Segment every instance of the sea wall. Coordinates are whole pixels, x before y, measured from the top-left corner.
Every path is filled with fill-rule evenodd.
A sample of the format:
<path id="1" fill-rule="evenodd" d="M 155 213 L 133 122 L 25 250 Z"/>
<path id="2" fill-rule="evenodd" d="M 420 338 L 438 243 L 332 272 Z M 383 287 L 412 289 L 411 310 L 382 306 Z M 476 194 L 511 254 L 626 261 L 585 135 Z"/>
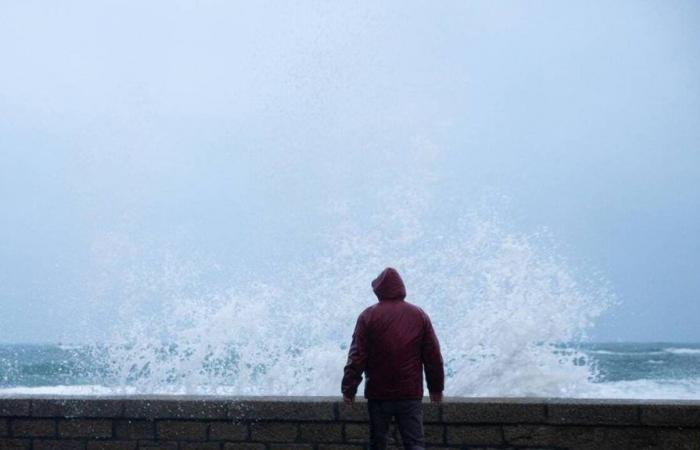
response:
<path id="1" fill-rule="evenodd" d="M 349 407 L 329 397 L 236 397 L 146 396 L 132 397 L 33 397 L 0 397 L 0 449 L 72 450 L 161 449 L 175 450 L 210 449 L 272 450 L 277 449 L 320 450 L 359 450 L 367 448 L 368 438 L 366 404 L 360 401 Z M 440 406 L 425 404 L 424 417 L 428 448 L 475 449 L 616 449 L 700 449 L 700 401 L 638 401 L 547 399 L 491 399 L 449 398 Z"/>

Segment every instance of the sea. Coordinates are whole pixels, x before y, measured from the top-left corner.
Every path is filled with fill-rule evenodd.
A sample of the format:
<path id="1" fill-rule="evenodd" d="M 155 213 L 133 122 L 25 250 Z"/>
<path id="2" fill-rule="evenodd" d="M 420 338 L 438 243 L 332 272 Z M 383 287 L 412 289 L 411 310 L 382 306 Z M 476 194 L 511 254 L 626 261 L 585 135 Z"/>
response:
<path id="1" fill-rule="evenodd" d="M 340 381 L 358 313 L 376 302 L 369 283 L 385 266 L 396 266 L 407 284 L 407 301 L 418 305 L 428 314 L 439 338 L 446 371 L 445 392 L 446 396 L 667 399 L 700 399 L 700 343 L 591 343 L 590 333 L 599 318 L 620 303 L 611 285 L 602 277 L 569 262 L 546 233 L 524 233 L 513 229 L 507 221 L 477 213 L 435 223 L 423 220 L 421 194 L 396 203 L 398 211 L 381 211 L 376 225 L 341 228 L 329 239 L 328 248 L 313 258 L 250 276 L 229 277 L 186 257 L 154 256 L 145 263 L 105 269 L 93 296 L 85 300 L 77 326 L 62 331 L 61 343 L 38 345 L 0 344 L 0 394 L 98 395 L 169 394 L 272 396 L 339 395 Z M 104 261 L 115 261 L 114 252 L 106 251 Z"/>
<path id="2" fill-rule="evenodd" d="M 234 384 L 226 385 L 226 373 L 230 372 L 232 379 L 236 377 L 236 363 L 212 365 L 205 370 L 215 374 L 209 380 L 216 380 L 217 386 L 193 386 L 181 377 L 159 378 L 157 384 L 138 384 L 137 376 L 130 379 L 118 376 L 123 372 L 112 367 L 116 362 L 100 356 L 111 353 L 105 347 L 91 345 L 41 344 L 1 344 L 0 349 L 0 395 L 28 394 L 57 395 L 162 394 L 212 393 L 237 395 L 243 393 Z M 551 351 L 577 355 L 571 362 L 572 368 L 583 364 L 589 367 L 591 374 L 587 383 L 576 390 L 564 392 L 562 396 L 573 397 L 655 399 L 700 399 L 700 343 L 584 343 L 575 345 L 556 345 Z M 494 392 L 479 392 L 478 386 L 469 392 L 450 392 L 450 384 L 458 386 L 459 372 L 450 369 L 448 364 L 447 395 L 491 396 L 496 395 L 510 396 L 512 391 Z M 534 396 L 540 394 L 535 387 L 532 391 L 518 390 Z M 263 390 L 257 394 L 280 394 L 271 387 L 268 393 Z M 507 364 L 492 364 L 502 370 L 509 370 Z M 338 372 L 332 384 L 337 384 L 342 373 Z M 539 380 L 534 386 L 544 386 L 547 380 Z M 328 385 L 328 380 L 319 380 L 318 386 Z M 551 397 L 551 390 L 540 393 Z M 539 377 L 548 377 L 546 370 Z M 551 382 L 556 383 L 555 373 Z M 143 378 L 149 378 L 144 371 Z"/>

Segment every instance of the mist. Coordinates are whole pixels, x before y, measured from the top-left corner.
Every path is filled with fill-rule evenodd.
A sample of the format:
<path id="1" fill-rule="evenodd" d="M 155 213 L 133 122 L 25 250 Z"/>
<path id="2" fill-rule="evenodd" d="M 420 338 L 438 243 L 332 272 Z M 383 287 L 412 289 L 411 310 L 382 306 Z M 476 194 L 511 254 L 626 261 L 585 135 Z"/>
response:
<path id="1" fill-rule="evenodd" d="M 284 267 L 303 267 L 350 227 L 371 228 L 377 215 L 398 224 L 391 238 L 420 240 L 410 230 L 438 228 L 472 214 L 492 216 L 514 233 L 545 236 L 582 280 L 596 279 L 617 298 L 590 330 L 588 338 L 601 341 L 699 341 L 700 189 L 700 6 L 695 2 L 400 2 L 327 4 L 323 2 L 76 2 L 4 2 L 0 7 L 0 186 L 0 342 L 48 342 L 98 339 L 128 298 L 194 290 L 205 296 L 251 280 L 272 283 Z M 405 216 L 395 204 L 429 213 Z"/>

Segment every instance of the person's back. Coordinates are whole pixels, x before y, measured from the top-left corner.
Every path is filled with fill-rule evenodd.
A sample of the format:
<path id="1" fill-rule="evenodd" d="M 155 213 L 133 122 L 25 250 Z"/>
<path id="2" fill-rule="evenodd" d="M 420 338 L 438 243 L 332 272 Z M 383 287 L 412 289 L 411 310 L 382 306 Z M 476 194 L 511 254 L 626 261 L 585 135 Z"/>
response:
<path id="1" fill-rule="evenodd" d="M 342 383 L 342 393 L 347 403 L 353 400 L 364 371 L 366 375 L 365 390 L 370 416 L 370 432 L 371 448 L 387 448 L 386 436 L 391 418 L 396 416 L 405 448 L 410 449 L 424 448 L 422 421 L 423 371 L 425 367 L 428 388 L 432 401 L 441 401 L 444 384 L 443 364 L 438 341 L 429 318 L 422 309 L 405 301 L 406 292 L 403 282 L 395 269 L 387 268 L 371 284 L 380 302 L 362 311 L 357 321 Z"/>

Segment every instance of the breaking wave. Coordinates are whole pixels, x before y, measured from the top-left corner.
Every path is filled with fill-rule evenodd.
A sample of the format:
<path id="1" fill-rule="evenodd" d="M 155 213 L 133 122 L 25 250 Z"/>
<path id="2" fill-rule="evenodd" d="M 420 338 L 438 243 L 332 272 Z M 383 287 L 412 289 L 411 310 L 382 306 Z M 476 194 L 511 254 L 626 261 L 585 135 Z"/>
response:
<path id="1" fill-rule="evenodd" d="M 614 299 L 603 281 L 574 273 L 545 232 L 520 233 L 489 204 L 466 211 L 458 202 L 430 193 L 432 146 L 426 145 L 399 159 L 389 155 L 383 176 L 392 181 L 369 204 L 331 203 L 334 220 L 325 237 L 325 251 L 301 264 L 271 264 L 271 271 L 241 276 L 228 286 L 214 289 L 207 281 L 208 266 L 200 267 L 185 255 L 154 256 L 150 250 L 136 260 L 145 264 L 114 263 L 124 270 L 111 272 L 106 281 L 118 287 L 119 310 L 105 341 L 83 348 L 99 375 L 83 379 L 100 381 L 98 387 L 65 387 L 59 389 L 107 389 L 113 393 L 184 393 L 254 395 L 337 395 L 347 350 L 357 315 L 375 301 L 369 282 L 386 266 L 396 267 L 405 279 L 409 301 L 421 306 L 433 319 L 446 363 L 446 394 L 466 396 L 595 396 L 596 367 L 577 346 L 595 320 Z M 112 264 L 119 253 L 109 246 L 105 244 L 102 260 Z"/>
<path id="2" fill-rule="evenodd" d="M 431 315 L 441 342 L 447 370 L 446 392 L 450 395 L 489 396 L 588 396 L 597 369 L 575 345 L 613 298 L 602 282 L 578 279 L 545 235 L 513 232 L 493 215 L 465 214 L 452 216 L 425 228 L 425 215 L 434 213 L 426 196 L 409 189 L 401 193 L 389 193 L 395 201 L 372 213 L 368 224 L 341 217 L 324 254 L 307 263 L 278 269 L 266 279 L 212 293 L 198 293 L 196 277 L 182 292 L 157 292 L 128 301 L 107 345 L 95 347 L 94 357 L 101 359 L 115 391 L 145 393 L 222 393 L 244 395 L 336 395 L 356 316 L 375 301 L 369 283 L 384 266 L 395 266 L 402 274 L 408 289 L 407 301 L 418 304 Z M 174 276 L 173 284 L 181 285 L 191 272 L 162 264 L 155 273 L 130 279 L 158 280 Z"/>

